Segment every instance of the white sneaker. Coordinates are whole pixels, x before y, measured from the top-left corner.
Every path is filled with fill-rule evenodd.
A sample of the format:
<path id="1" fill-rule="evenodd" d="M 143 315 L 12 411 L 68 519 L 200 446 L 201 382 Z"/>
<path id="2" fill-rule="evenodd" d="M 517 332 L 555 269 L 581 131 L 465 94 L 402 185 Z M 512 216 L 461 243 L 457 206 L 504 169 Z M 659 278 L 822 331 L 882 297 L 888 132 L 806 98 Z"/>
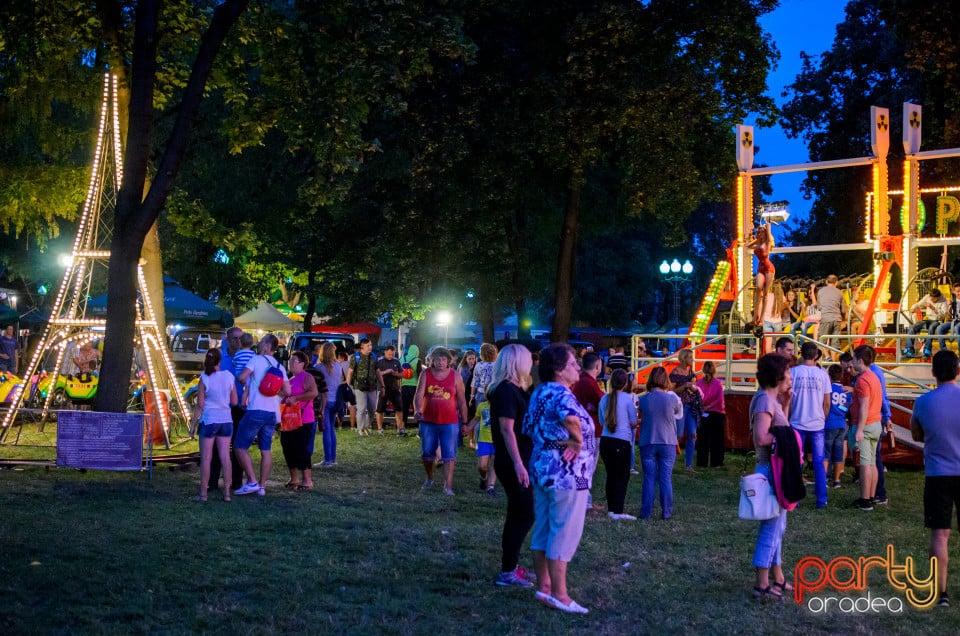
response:
<path id="1" fill-rule="evenodd" d="M 444 488 L 444 494 L 449 496 L 453 496 L 456 494 L 455 493 L 452 489 L 448 488 Z"/>
<path id="2" fill-rule="evenodd" d="M 242 486 L 238 489 L 234 491 L 234 494 L 239 496 L 252 494 L 257 493 L 260 489 L 260 485 L 256 482 L 247 482 Z"/>
<path id="3" fill-rule="evenodd" d="M 261 487 L 257 492 L 257 495 L 261 497 L 265 496 L 266 495 L 265 488 Z"/>
<path id="4" fill-rule="evenodd" d="M 637 517 L 626 513 L 624 513 L 619 515 L 619 519 L 622 520 L 637 520 Z"/>

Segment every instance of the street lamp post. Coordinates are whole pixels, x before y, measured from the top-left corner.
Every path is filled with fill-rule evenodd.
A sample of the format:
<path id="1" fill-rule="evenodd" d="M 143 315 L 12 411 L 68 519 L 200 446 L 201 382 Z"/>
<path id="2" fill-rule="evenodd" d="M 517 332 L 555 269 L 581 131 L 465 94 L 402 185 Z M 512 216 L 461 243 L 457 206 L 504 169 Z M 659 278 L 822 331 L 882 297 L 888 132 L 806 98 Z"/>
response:
<path id="1" fill-rule="evenodd" d="M 448 329 L 452 318 L 450 312 L 446 311 L 439 311 L 436 317 L 436 326 L 444 328 L 444 347 L 448 347 Z"/>
<path id="2" fill-rule="evenodd" d="M 675 327 L 675 333 L 679 334 L 680 286 L 689 281 L 694 270 L 692 263 L 686 259 L 682 265 L 677 259 L 673 259 L 669 264 L 665 259 L 659 266 L 659 270 L 664 280 L 670 284 L 673 290 L 673 320 Z"/>

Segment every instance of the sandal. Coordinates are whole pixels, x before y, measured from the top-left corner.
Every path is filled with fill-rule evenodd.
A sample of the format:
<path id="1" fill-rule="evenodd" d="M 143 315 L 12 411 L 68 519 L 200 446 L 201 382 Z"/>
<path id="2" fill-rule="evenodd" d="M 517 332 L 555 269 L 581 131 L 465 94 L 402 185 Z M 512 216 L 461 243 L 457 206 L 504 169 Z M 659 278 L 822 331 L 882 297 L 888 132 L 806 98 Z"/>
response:
<path id="1" fill-rule="evenodd" d="M 197 495 L 192 497 L 192 501 L 197 502 L 207 502 L 207 498 L 203 496 Z"/>
<path id="2" fill-rule="evenodd" d="M 772 587 L 780 591 L 781 595 L 785 592 L 794 592 L 794 586 L 788 581 L 784 580 L 783 582 L 773 582 Z"/>
<path id="3" fill-rule="evenodd" d="M 753 587 L 753 597 L 763 600 L 768 600 L 782 601 L 783 597 L 782 594 L 772 585 L 770 585 L 765 588 L 761 588 L 757 586 Z"/>
<path id="4" fill-rule="evenodd" d="M 300 485 L 301 484 L 290 481 L 288 481 L 284 486 L 284 488 L 293 490 L 298 489 Z"/>
<path id="5" fill-rule="evenodd" d="M 309 485 L 309 486 L 300 484 L 302 485 L 297 485 L 295 489 L 298 492 L 304 492 L 313 490 L 313 485 Z"/>

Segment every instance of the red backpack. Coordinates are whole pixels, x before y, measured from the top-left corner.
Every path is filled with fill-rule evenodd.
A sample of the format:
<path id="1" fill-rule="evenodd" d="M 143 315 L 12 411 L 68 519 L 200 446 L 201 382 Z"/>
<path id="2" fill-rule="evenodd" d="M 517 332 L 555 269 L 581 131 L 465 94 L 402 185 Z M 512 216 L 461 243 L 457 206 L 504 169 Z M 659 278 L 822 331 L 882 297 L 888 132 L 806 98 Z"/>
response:
<path id="1" fill-rule="evenodd" d="M 284 377 L 278 362 L 276 366 L 269 366 L 260 382 L 258 389 L 260 394 L 267 397 L 272 397 L 278 394 L 283 385 Z M 265 360 L 269 363 L 269 359 L 264 355 Z"/>

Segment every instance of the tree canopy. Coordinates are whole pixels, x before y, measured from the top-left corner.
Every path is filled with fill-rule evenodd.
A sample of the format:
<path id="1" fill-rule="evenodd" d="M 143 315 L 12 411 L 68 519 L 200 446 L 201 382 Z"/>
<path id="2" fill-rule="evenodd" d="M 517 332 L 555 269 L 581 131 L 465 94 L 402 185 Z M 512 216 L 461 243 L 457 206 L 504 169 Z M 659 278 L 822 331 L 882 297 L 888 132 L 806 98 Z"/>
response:
<path id="1" fill-rule="evenodd" d="M 551 2 L 335 0 L 331 2 L 134 0 L 12 2 L 0 7 L 0 228 L 42 243 L 75 217 L 89 153 L 98 74 L 108 67 L 120 71 L 129 93 L 125 180 L 115 222 L 115 263 L 111 260 L 107 361 L 130 359 L 120 341 L 131 334 L 134 261 L 149 225 L 159 217 L 169 273 L 238 311 L 281 282 L 307 298 L 308 312 L 354 320 L 389 314 L 395 322 L 444 306 L 482 323 L 492 338 L 492 323 L 509 312 L 542 324 L 552 313 L 554 336 L 563 337 L 573 321 L 621 327 L 641 318 L 656 283 L 648 274 L 659 259 L 675 249 L 714 261 L 726 244 L 690 216 L 724 228 L 735 174 L 732 125 L 752 113 L 769 122 L 776 113 L 765 92 L 767 71 L 778 55 L 757 19 L 777 5 L 769 0 Z M 119 364 L 103 372 L 118 382 L 125 371 Z"/>

